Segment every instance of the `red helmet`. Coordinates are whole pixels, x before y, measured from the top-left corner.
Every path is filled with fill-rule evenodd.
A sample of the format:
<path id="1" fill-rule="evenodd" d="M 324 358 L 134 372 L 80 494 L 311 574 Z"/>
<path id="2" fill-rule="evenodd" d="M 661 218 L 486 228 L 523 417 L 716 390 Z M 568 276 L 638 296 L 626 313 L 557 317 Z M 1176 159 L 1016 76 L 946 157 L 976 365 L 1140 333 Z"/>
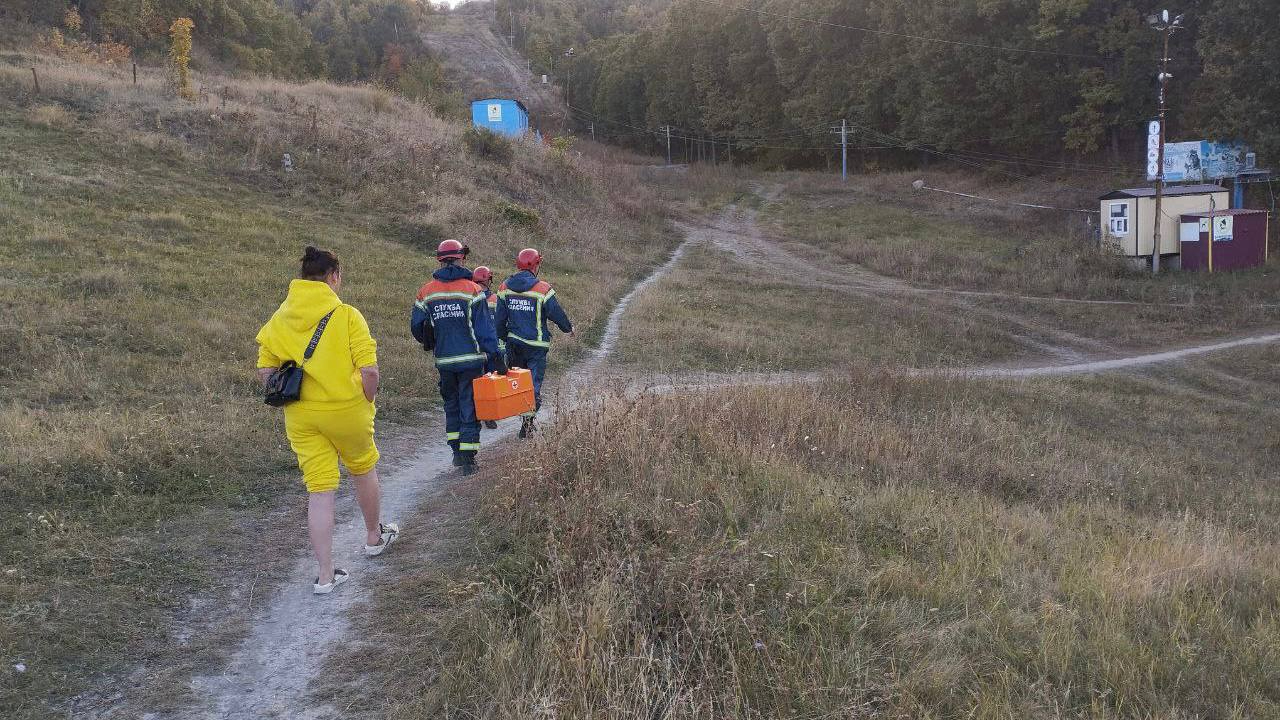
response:
<path id="1" fill-rule="evenodd" d="M 437 260 L 443 262 L 449 260 L 460 260 L 465 259 L 469 252 L 467 246 L 455 239 L 447 239 L 439 243 L 436 254 Z"/>
<path id="2" fill-rule="evenodd" d="M 537 272 L 539 266 L 542 260 L 542 257 L 537 249 L 533 248 L 527 248 L 520 251 L 517 256 L 516 263 L 518 269 L 524 271 Z"/>
<path id="3" fill-rule="evenodd" d="M 486 266 L 477 266 L 472 272 L 472 280 L 477 283 L 489 283 L 492 278 L 492 272 L 490 268 Z"/>

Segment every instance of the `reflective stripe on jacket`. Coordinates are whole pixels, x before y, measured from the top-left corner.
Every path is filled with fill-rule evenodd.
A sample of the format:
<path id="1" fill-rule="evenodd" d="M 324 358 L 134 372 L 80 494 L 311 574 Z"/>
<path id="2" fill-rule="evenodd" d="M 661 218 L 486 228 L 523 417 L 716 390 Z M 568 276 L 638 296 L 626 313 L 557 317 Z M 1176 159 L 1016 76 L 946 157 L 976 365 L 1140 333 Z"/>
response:
<path id="1" fill-rule="evenodd" d="M 439 367 L 457 370 L 483 366 L 488 353 L 498 353 L 498 345 L 483 289 L 470 279 L 470 271 L 458 265 L 446 265 L 433 274 L 433 279 L 419 290 L 411 318 L 411 329 L 415 337 L 435 353 L 435 364 Z"/>
<path id="2" fill-rule="evenodd" d="M 572 325 L 555 296 L 555 291 L 550 284 L 539 279 L 528 271 L 522 271 L 503 282 L 498 291 L 498 299 L 495 315 L 495 323 L 499 339 L 519 343 L 533 347 L 549 348 L 551 339 L 548 326 L 548 319 L 564 333 L 572 332 Z"/>

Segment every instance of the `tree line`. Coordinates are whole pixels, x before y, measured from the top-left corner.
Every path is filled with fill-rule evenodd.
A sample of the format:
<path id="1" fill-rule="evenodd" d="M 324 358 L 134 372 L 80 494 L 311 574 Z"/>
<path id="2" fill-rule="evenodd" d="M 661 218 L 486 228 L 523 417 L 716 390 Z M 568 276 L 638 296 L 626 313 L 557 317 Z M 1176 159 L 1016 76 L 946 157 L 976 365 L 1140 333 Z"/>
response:
<path id="1" fill-rule="evenodd" d="M 434 11 L 430 5 L 411 0 L 71 0 L 17 0 L 4 12 L 19 20 L 58 31 L 69 39 L 126 46 L 135 58 L 160 60 L 166 52 L 169 28 L 176 18 L 190 18 L 194 23 L 195 59 L 216 63 L 233 72 L 276 76 L 289 79 L 326 78 L 342 81 L 374 81 L 414 97 L 439 100 L 446 93 L 441 68 L 422 40 L 421 31 Z"/>
<path id="2" fill-rule="evenodd" d="M 622 143 L 654 149 L 662 126 L 674 126 L 678 143 L 715 137 L 719 149 L 790 165 L 814 164 L 830 157 L 836 138 L 830 130 L 842 117 L 851 121 L 851 147 L 873 148 L 872 158 L 943 157 L 985 166 L 1023 155 L 1044 163 L 1142 167 L 1147 121 L 1157 112 L 1156 74 L 1164 36 L 1150 26 L 1147 17 L 1165 6 L 1149 0 L 499 0 L 495 15 L 500 34 L 513 25 L 517 43 L 539 67 L 563 85 L 582 129 L 593 123 L 597 132 Z M 1172 140 L 1209 139 L 1243 141 L 1271 159 L 1280 155 L 1280 16 L 1271 0 L 1184 0 L 1170 9 L 1185 14 L 1185 29 L 1172 36 L 1169 129 Z"/>

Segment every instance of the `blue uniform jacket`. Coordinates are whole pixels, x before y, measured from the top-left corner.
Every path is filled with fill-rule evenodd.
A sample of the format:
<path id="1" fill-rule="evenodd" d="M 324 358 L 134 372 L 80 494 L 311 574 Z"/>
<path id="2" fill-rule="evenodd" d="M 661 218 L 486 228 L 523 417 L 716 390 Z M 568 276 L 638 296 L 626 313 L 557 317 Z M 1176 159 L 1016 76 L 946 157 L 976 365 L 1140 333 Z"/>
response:
<path id="1" fill-rule="evenodd" d="M 500 287 L 495 315 L 495 322 L 499 339 L 539 348 L 549 348 L 551 338 L 548 327 L 548 319 L 564 333 L 572 332 L 572 324 L 556 298 L 553 287 L 529 271 L 522 271 L 505 280 Z"/>
<path id="2" fill-rule="evenodd" d="M 471 271 L 459 265 L 445 265 L 433 274 L 433 280 L 422 286 L 418 293 L 411 315 L 411 330 L 415 338 L 426 348 L 434 351 L 436 367 L 453 371 L 483 367 L 489 353 L 498 353 L 498 343 L 483 289 L 471 280 Z"/>

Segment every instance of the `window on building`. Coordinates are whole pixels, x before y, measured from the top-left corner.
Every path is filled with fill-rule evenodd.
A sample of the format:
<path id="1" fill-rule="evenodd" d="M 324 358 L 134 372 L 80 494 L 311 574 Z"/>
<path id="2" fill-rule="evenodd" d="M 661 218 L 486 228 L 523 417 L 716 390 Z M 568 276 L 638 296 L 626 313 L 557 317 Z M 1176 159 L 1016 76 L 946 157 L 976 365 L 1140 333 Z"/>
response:
<path id="1" fill-rule="evenodd" d="M 1129 234 L 1129 203 L 1126 202 L 1110 203 L 1109 214 L 1109 231 L 1112 236 L 1125 236 Z"/>

